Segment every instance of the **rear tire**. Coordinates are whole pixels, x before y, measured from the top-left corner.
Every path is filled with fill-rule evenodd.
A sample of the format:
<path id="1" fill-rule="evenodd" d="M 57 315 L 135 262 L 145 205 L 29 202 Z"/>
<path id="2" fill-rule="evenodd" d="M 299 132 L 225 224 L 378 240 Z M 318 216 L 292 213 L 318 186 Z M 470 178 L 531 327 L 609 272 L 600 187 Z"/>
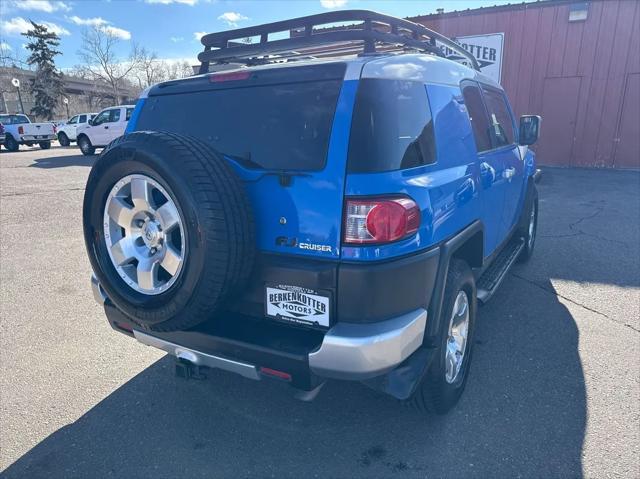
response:
<path id="1" fill-rule="evenodd" d="M 7 150 L 11 152 L 15 152 L 19 151 L 19 144 L 11 135 L 7 135 L 5 141 L 5 146 Z"/>
<path id="2" fill-rule="evenodd" d="M 66 134 L 63 132 L 62 132 L 58 134 L 58 140 L 60 145 L 64 147 L 70 146 L 70 141 Z"/>
<path id="3" fill-rule="evenodd" d="M 52 148 L 51 147 L 51 141 L 46 141 L 42 142 L 39 142 L 39 144 L 40 148 L 44 150 Z"/>
<path id="4" fill-rule="evenodd" d="M 91 143 L 90 139 L 85 135 L 81 135 L 77 140 L 78 145 L 82 153 L 86 156 L 90 156 L 95 154 L 95 147 Z"/>
<path id="5" fill-rule="evenodd" d="M 428 370 L 410 401 L 419 410 L 432 412 L 438 414 L 445 414 L 457 404 L 464 390 L 470 369 L 473 347 L 477 306 L 475 281 L 471 270 L 465 261 L 452 258 L 449 265 L 445 287 L 442 310 L 443 322 L 437 349 L 435 356 Z M 466 334 L 461 326 L 464 322 L 465 315 L 458 314 L 466 303 L 467 323 Z M 457 358 L 461 357 L 459 367 L 452 367 L 451 357 Z M 463 347 L 459 344 L 463 335 L 465 337 Z M 450 354 L 460 349 L 462 354 Z"/>
<path id="6" fill-rule="evenodd" d="M 519 256 L 517 261 L 521 263 L 527 262 L 533 254 L 537 232 L 538 214 L 538 193 L 535 184 L 531 183 L 528 189 L 522 214 L 516 234 L 525 239 L 525 245 Z"/>
<path id="7" fill-rule="evenodd" d="M 242 184 L 226 160 L 207 144 L 194 138 L 159 132 L 137 132 L 117 138 L 103 151 L 92 169 L 87 183 L 83 211 L 85 243 L 93 270 L 110 300 L 137 325 L 153 331 L 171 331 L 189 328 L 212 317 L 231 295 L 243 287 L 251 271 L 255 254 L 255 235 L 251 210 Z M 136 229 L 133 225 L 151 220 L 160 219 L 161 231 L 165 229 L 160 210 L 164 202 L 156 203 L 155 190 L 160 190 L 173 203 L 180 227 L 179 246 L 180 265 L 168 280 L 161 262 L 152 275 L 153 289 L 142 285 L 139 266 L 155 256 L 137 257 L 144 245 L 141 240 L 134 250 L 128 250 L 133 260 L 115 262 L 114 244 Z M 148 193 L 147 206 L 140 208 L 133 199 L 133 183 L 129 198 L 124 181 L 133 176 L 142 177 L 157 186 Z M 113 217 L 110 212 L 114 193 L 132 210 L 121 216 L 119 206 L 116 224 L 110 226 Z M 168 233 L 158 249 L 164 254 Z M 141 228 L 141 236 L 148 234 Z"/>

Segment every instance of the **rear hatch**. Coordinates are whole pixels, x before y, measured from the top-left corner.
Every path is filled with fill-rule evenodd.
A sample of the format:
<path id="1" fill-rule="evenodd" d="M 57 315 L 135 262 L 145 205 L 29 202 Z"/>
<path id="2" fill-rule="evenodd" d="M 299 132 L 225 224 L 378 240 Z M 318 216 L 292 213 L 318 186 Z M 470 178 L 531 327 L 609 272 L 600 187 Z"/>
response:
<path id="1" fill-rule="evenodd" d="M 161 130 L 194 136 L 206 141 L 226 157 L 243 181 L 254 210 L 259 251 L 336 260 L 340 254 L 341 227 L 346 161 L 354 89 L 343 81 L 346 67 L 344 63 L 329 63 L 319 65 L 261 68 L 219 73 L 161 84 L 150 91 L 136 125 L 135 130 Z"/>

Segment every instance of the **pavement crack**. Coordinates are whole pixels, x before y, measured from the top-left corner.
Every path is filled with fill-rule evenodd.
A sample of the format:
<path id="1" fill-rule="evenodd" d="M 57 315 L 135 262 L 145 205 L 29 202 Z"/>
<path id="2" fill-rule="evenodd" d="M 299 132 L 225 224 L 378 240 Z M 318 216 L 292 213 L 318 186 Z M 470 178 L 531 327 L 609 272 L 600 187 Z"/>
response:
<path id="1" fill-rule="evenodd" d="M 639 329 L 632 325 L 611 317 L 604 313 L 572 299 L 559 293 L 555 290 L 547 287 L 513 272 L 510 274 L 540 289 L 575 305 L 583 308 L 608 320 L 626 327 L 636 332 L 640 333 L 640 329 Z"/>
<path id="2" fill-rule="evenodd" d="M 1 194 L 0 197 L 4 198 L 7 197 L 26 196 L 53 193 L 72 191 L 81 191 L 85 190 L 85 186 L 81 187 L 78 187 L 61 189 L 49 190 L 36 191 L 28 192 L 20 192 L 4 194 Z"/>
<path id="3" fill-rule="evenodd" d="M 596 211 L 593 213 L 580 218 L 572 223 L 569 224 L 569 228 L 574 231 L 574 227 L 586 220 L 591 219 L 596 217 L 602 213 L 604 209 L 603 207 L 598 207 Z M 578 231 L 579 231 L 583 233 L 582 231 L 578 229 Z"/>

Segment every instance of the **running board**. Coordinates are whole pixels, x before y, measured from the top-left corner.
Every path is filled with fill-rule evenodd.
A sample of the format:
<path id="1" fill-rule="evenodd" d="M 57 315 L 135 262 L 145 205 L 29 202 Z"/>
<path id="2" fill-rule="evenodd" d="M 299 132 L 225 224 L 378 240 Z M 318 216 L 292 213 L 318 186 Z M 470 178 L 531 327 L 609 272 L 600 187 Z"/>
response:
<path id="1" fill-rule="evenodd" d="M 515 262 L 523 249 L 525 244 L 525 239 L 520 237 L 512 239 L 477 281 L 477 297 L 480 302 L 484 304 L 488 302 L 498 288 L 511 267 Z"/>

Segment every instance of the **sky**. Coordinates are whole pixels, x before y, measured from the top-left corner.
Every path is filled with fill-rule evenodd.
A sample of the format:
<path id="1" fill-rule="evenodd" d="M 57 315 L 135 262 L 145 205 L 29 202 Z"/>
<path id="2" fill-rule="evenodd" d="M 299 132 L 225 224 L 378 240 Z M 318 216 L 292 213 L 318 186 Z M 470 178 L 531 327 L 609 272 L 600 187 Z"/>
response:
<path id="1" fill-rule="evenodd" d="M 33 0 L 0 0 L 0 48 L 22 60 L 26 59 L 27 53 L 23 46 L 26 39 L 19 34 L 29 28 L 28 19 L 45 24 L 60 36 L 62 55 L 56 58 L 57 66 L 62 69 L 70 68 L 80 63 L 77 53 L 81 45 L 82 30 L 94 25 L 106 30 L 121 39 L 117 50 L 124 60 L 128 54 L 133 42 L 156 54 L 158 58 L 170 60 L 187 60 L 195 64 L 197 54 L 203 49 L 199 39 L 202 34 L 275 21 L 339 9 L 368 9 L 400 17 L 434 13 L 439 7 L 449 11 L 498 5 L 517 2 L 505 0 L 278 0 Z"/>

